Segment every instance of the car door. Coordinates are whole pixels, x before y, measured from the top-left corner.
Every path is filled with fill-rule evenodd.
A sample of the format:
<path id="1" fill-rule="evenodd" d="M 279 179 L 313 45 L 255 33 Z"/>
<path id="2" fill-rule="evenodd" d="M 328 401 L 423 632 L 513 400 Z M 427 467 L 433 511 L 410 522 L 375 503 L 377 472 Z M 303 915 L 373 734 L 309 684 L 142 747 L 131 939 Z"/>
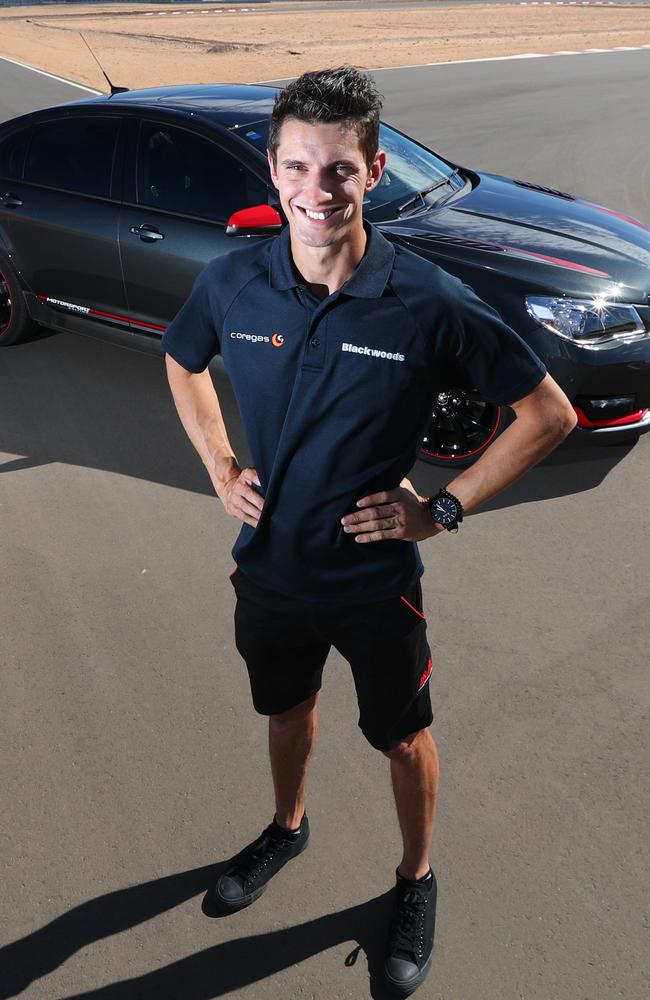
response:
<path id="1" fill-rule="evenodd" d="M 196 276 L 209 260 L 242 246 L 241 239 L 226 236 L 226 222 L 234 210 L 268 202 L 270 189 L 261 179 L 239 160 L 231 148 L 190 127 L 153 115 L 141 119 L 129 144 L 136 154 L 126 190 L 133 184 L 129 205 L 125 202 L 120 219 L 119 236 L 131 321 L 137 327 L 162 332 L 174 317 L 189 294 Z"/>
<path id="2" fill-rule="evenodd" d="M 122 118 L 117 114 L 65 113 L 62 108 L 56 116 L 38 120 L 30 127 L 23 167 L 19 177 L 2 178 L 0 205 L 3 241 L 27 284 L 34 294 L 53 307 L 99 319 L 126 312 L 126 299 L 118 246 L 119 190 L 118 143 Z"/>

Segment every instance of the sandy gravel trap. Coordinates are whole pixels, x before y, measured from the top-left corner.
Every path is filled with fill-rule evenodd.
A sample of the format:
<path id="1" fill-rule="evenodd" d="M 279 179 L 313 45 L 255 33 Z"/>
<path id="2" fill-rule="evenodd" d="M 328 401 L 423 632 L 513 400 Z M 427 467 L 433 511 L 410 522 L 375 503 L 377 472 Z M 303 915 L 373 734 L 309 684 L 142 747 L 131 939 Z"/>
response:
<path id="1" fill-rule="evenodd" d="M 650 45 L 650 5 L 610 6 L 545 6 L 523 5 L 446 7 L 433 1 L 431 8 L 409 6 L 408 0 L 400 7 L 353 10 L 346 3 L 331 1 L 324 10 L 306 10 L 301 3 L 273 3 L 259 7 L 231 9 L 203 4 L 180 9 L 150 5 L 81 5 L 63 10 L 60 5 L 0 9 L 0 54 L 104 91 L 106 83 L 79 35 L 81 30 L 112 80 L 119 85 L 133 87 L 192 82 L 247 82 L 280 79 L 325 66 L 351 63 L 367 69 L 529 53 L 547 53 Z"/>

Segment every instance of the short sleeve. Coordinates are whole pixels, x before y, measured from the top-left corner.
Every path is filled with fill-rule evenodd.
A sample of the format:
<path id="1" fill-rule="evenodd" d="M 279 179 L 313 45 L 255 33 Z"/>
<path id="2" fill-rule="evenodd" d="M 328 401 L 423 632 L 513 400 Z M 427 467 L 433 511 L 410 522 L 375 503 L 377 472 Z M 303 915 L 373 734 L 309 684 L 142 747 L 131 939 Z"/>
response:
<path id="1" fill-rule="evenodd" d="M 220 351 L 219 333 L 222 320 L 214 263 L 206 266 L 196 279 L 192 291 L 163 336 L 162 341 L 163 350 L 170 355 L 186 370 L 195 373 L 203 372 L 211 359 Z"/>
<path id="2" fill-rule="evenodd" d="M 546 373 L 545 366 L 518 334 L 505 323 L 494 309 L 478 297 L 472 288 L 453 278 L 450 287 L 450 297 L 445 309 L 444 334 L 444 346 L 450 368 L 462 378 L 462 383 L 478 390 L 491 402 L 501 405 L 508 405 L 524 397 L 535 389 Z"/>

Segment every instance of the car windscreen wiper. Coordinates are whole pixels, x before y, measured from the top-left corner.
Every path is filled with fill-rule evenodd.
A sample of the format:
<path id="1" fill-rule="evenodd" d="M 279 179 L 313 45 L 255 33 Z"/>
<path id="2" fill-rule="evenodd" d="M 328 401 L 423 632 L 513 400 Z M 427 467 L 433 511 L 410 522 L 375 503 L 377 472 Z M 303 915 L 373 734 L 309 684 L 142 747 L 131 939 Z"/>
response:
<path id="1" fill-rule="evenodd" d="M 397 208 L 395 216 L 400 217 L 403 212 L 414 205 L 420 200 L 423 207 L 426 207 L 425 196 L 442 187 L 448 184 L 453 178 L 459 174 L 459 170 L 455 170 L 452 174 L 440 181 L 418 192 L 408 200 Z"/>

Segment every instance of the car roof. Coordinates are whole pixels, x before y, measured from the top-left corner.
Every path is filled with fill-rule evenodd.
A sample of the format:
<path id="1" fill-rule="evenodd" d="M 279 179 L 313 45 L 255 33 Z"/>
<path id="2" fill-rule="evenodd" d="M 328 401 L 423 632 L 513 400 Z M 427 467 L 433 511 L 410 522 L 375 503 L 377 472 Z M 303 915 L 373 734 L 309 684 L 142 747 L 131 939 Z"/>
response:
<path id="1" fill-rule="evenodd" d="M 263 119 L 270 115 L 278 88 L 260 85 L 224 84 L 197 84 L 147 88 L 93 98 L 75 102 L 74 105 L 121 105 L 171 109 L 192 112 L 214 119 L 227 128 Z"/>

